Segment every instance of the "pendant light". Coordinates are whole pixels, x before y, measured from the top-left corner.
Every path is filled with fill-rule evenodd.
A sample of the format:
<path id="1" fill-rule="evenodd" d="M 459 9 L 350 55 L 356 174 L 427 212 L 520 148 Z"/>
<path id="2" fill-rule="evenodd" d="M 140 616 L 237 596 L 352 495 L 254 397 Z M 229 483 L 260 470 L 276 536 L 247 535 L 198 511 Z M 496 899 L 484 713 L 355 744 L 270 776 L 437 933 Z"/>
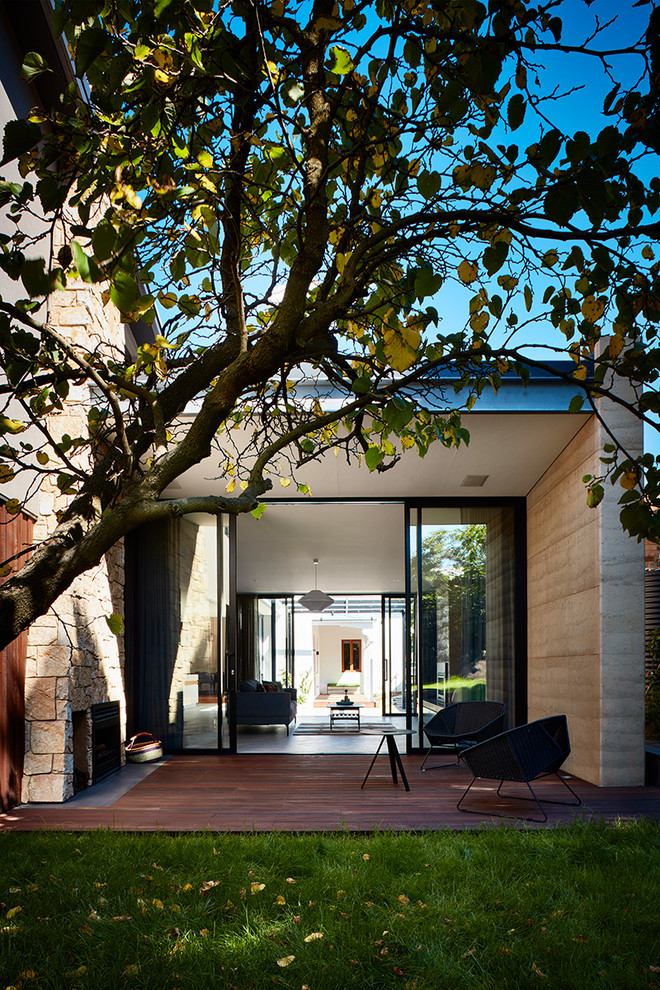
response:
<path id="1" fill-rule="evenodd" d="M 314 589 L 305 594 L 298 600 L 298 604 L 302 606 L 310 611 L 317 612 L 323 611 L 334 603 L 334 599 L 325 593 L 318 589 L 318 559 L 313 559 L 314 569 Z"/>

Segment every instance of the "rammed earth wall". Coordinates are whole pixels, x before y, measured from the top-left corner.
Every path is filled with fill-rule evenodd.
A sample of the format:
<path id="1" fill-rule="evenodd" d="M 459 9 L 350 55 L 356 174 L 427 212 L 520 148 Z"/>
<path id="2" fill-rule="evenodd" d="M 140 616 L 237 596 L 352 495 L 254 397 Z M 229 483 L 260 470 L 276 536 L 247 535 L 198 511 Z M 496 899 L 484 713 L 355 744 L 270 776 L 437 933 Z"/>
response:
<path id="1" fill-rule="evenodd" d="M 528 495 L 528 719 L 566 712 L 573 750 L 565 769 L 599 786 L 636 786 L 644 783 L 644 603 L 639 591 L 643 581 L 644 547 L 623 533 L 618 519 L 617 492 L 607 485 L 605 497 L 597 510 L 587 507 L 582 476 L 600 474 L 602 445 L 609 439 L 594 415 L 555 461 Z M 611 407 L 607 412 L 608 423 L 627 449 L 635 451 L 641 438 L 639 425 L 626 413 Z"/>

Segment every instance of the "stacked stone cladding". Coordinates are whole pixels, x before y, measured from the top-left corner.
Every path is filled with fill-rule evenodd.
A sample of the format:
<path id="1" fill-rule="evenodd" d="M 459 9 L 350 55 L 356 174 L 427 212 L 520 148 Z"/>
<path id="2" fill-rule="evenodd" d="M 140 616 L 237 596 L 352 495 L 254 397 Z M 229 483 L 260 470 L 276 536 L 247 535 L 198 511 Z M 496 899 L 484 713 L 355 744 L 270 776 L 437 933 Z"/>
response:
<path id="1" fill-rule="evenodd" d="M 125 729 L 124 660 L 123 640 L 112 633 L 105 618 L 113 613 L 123 615 L 124 561 L 123 545 L 119 544 L 95 567 L 78 577 L 47 614 L 35 622 L 29 630 L 25 693 L 26 709 L 26 745 L 22 800 L 33 802 L 62 802 L 74 794 L 73 714 L 82 711 L 87 725 L 86 762 L 81 774 L 91 783 L 91 705 L 110 700 L 120 700 L 122 735 Z M 51 298 L 49 321 L 70 343 L 90 349 L 96 344 L 107 352 L 110 347 L 123 353 L 125 328 L 112 304 L 104 304 L 101 287 L 76 282 Z M 57 440 L 68 434 L 75 437 L 84 430 L 92 397 L 88 386 L 73 387 L 64 411 L 49 416 L 48 429 Z M 56 513 L 66 505 L 67 497 L 61 494 L 53 479 L 47 479 L 41 491 L 39 516 L 35 523 L 34 536 L 36 544 L 49 535 L 56 526 Z"/>

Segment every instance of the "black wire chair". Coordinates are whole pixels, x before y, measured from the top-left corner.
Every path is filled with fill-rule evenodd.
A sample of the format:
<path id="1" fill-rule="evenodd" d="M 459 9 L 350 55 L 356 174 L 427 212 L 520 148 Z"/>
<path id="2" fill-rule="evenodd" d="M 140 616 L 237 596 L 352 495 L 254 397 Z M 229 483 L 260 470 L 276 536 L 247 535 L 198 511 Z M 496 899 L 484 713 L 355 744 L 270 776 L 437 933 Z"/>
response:
<path id="1" fill-rule="evenodd" d="M 490 701 L 471 701 L 457 703 L 439 711 L 424 725 L 423 730 L 431 746 L 420 768 L 421 770 L 442 769 L 458 765 L 460 750 L 489 738 L 502 732 L 504 725 L 505 703 Z M 447 763 L 424 767 L 434 750 L 442 747 L 450 749 L 456 756 L 456 763 Z"/>
<path id="2" fill-rule="evenodd" d="M 473 774 L 473 778 L 457 804 L 458 811 L 480 814 L 484 812 L 462 807 L 462 803 L 477 779 L 499 780 L 497 797 L 507 798 L 500 792 L 505 781 L 526 783 L 532 796 L 515 796 L 519 800 L 535 801 L 544 818 L 523 818 L 529 821 L 547 821 L 547 815 L 531 785 L 531 781 L 547 775 L 555 775 L 573 796 L 574 801 L 561 801 L 544 797 L 546 803 L 578 807 L 582 802 L 565 780 L 558 776 L 558 771 L 570 753 L 570 746 L 566 715 L 554 715 L 509 730 L 465 750 L 460 755 L 461 760 Z M 524 816 L 508 815 L 497 812 L 485 812 L 498 817 L 519 818 Z"/>

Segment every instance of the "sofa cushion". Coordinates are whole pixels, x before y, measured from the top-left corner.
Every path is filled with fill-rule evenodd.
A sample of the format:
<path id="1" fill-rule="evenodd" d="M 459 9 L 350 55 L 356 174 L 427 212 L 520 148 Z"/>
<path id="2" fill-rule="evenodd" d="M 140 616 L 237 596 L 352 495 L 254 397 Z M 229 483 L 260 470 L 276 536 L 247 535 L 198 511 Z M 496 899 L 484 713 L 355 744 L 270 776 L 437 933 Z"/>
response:
<path id="1" fill-rule="evenodd" d="M 277 682 L 267 681 L 264 680 L 262 683 L 265 691 L 269 693 L 275 693 L 281 691 L 281 686 Z"/>
<path id="2" fill-rule="evenodd" d="M 262 692 L 265 690 L 263 685 L 258 680 L 252 679 L 246 679 L 239 683 L 239 691 L 244 692 Z"/>

